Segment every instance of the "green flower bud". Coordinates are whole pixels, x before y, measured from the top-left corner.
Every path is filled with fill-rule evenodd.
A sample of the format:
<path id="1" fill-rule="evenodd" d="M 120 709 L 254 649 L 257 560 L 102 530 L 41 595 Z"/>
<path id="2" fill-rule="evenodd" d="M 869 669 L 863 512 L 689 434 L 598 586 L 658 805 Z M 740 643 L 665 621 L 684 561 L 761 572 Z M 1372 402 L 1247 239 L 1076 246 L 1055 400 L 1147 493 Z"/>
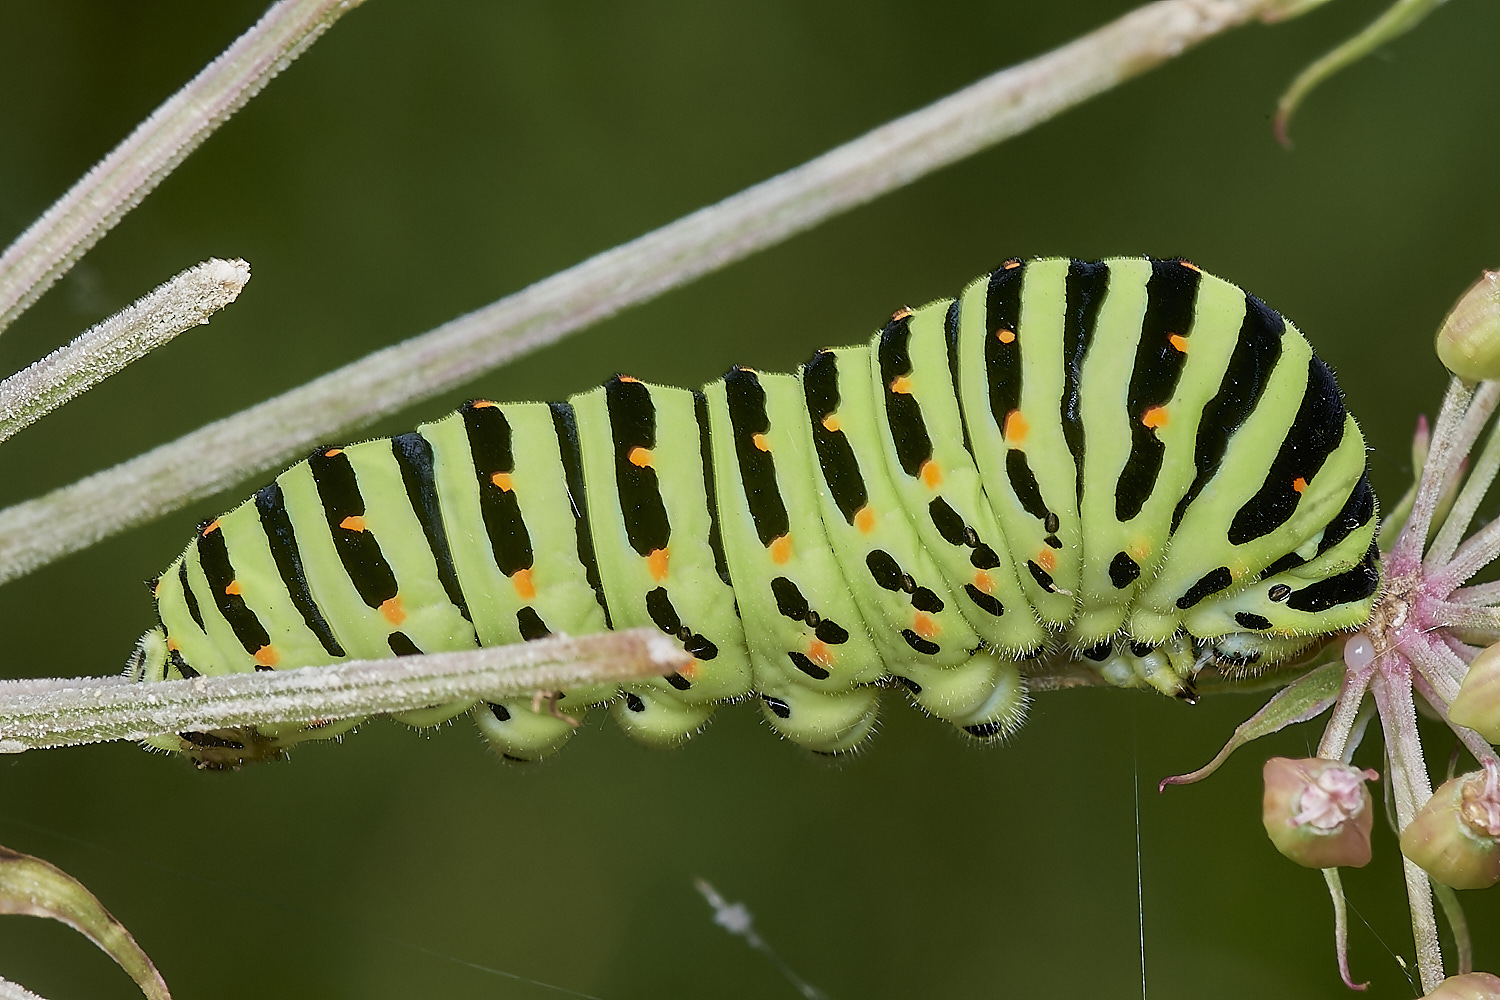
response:
<path id="1" fill-rule="evenodd" d="M 1455 376 L 1472 381 L 1500 378 L 1500 271 L 1486 272 L 1460 299 L 1447 316 L 1437 336 L 1436 349 L 1440 360 Z"/>
<path id="2" fill-rule="evenodd" d="M 1314 868 L 1362 867 L 1371 860 L 1370 834 L 1374 812 L 1365 781 L 1377 779 L 1379 774 L 1336 761 L 1314 758 L 1296 760 L 1278 757 L 1269 759 L 1264 767 L 1263 823 L 1272 842 L 1282 854 L 1301 865 Z"/>
<path id="3" fill-rule="evenodd" d="M 1474 730 L 1491 743 L 1500 742 L 1500 643 L 1482 651 L 1472 662 L 1457 695 L 1449 707 L 1449 719 L 1454 723 Z"/>
<path id="4" fill-rule="evenodd" d="M 1432 992 L 1427 995 L 1427 1000 L 1500 1000 L 1500 977 L 1485 972 L 1476 972 L 1467 974 L 1448 977 Z"/>
<path id="5" fill-rule="evenodd" d="M 1500 767 L 1491 766 L 1484 771 L 1462 775 L 1443 784 L 1417 813 L 1401 835 L 1400 842 L 1402 853 L 1440 883 L 1459 889 L 1484 888 L 1500 881 Z"/>

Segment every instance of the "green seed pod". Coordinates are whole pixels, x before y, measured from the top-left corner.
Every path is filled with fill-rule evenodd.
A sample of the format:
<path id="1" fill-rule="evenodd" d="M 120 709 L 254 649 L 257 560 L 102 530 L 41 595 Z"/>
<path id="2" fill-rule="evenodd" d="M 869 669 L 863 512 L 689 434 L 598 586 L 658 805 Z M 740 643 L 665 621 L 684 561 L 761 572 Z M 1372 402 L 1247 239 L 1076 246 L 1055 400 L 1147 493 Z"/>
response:
<path id="1" fill-rule="evenodd" d="M 1483 650 L 1471 664 L 1457 696 L 1449 707 L 1449 719 L 1454 723 L 1474 730 L 1491 743 L 1500 742 L 1500 643 Z"/>
<path id="2" fill-rule="evenodd" d="M 1471 381 L 1500 378 L 1500 271 L 1486 272 L 1460 299 L 1447 316 L 1437 336 L 1436 350 L 1440 360 L 1453 374 Z"/>
<path id="3" fill-rule="evenodd" d="M 1500 1000 L 1500 977 L 1485 972 L 1476 972 L 1467 974 L 1448 977 L 1432 992 L 1427 995 L 1427 1000 Z"/>
<path id="4" fill-rule="evenodd" d="M 1422 807 L 1400 836 L 1401 852 L 1440 883 L 1459 889 L 1485 888 L 1500 881 L 1500 767 L 1456 777 L 1443 784 Z"/>
<path id="5" fill-rule="evenodd" d="M 1272 842 L 1282 854 L 1301 865 L 1314 868 L 1362 867 L 1371 860 L 1370 834 L 1373 818 L 1372 802 L 1364 782 L 1378 778 L 1378 774 L 1336 761 L 1314 758 L 1296 760 L 1278 757 L 1269 759 L 1264 767 L 1263 823 Z"/>

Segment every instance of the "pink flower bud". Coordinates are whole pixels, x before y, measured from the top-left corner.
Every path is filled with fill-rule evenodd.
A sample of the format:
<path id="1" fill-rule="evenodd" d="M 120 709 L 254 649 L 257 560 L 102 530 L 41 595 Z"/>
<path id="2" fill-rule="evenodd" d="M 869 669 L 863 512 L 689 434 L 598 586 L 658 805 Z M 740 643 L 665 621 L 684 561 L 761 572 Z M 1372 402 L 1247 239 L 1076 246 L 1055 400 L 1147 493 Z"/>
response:
<path id="1" fill-rule="evenodd" d="M 1500 643 L 1482 651 L 1472 662 L 1457 695 L 1449 707 L 1449 721 L 1474 730 L 1491 743 L 1500 742 Z"/>
<path id="2" fill-rule="evenodd" d="M 1436 349 L 1441 362 L 1455 375 L 1473 381 L 1500 378 L 1500 272 L 1485 272 L 1478 281 L 1465 293 L 1445 319 L 1437 336 Z"/>
<path id="3" fill-rule="evenodd" d="M 1400 836 L 1401 852 L 1440 883 L 1461 889 L 1489 887 L 1500 880 L 1500 768 L 1492 764 L 1483 771 L 1462 775 L 1443 784 L 1421 808 Z"/>
<path id="4" fill-rule="evenodd" d="M 1448 977 L 1432 992 L 1427 995 L 1427 1000 L 1500 1000 L 1500 977 L 1485 972 L 1476 972 L 1467 974 Z"/>
<path id="5" fill-rule="evenodd" d="M 1371 860 L 1370 833 L 1373 820 L 1372 802 L 1364 782 L 1378 778 L 1378 774 L 1336 761 L 1314 758 L 1296 760 L 1278 757 L 1269 759 L 1264 767 L 1263 823 L 1272 842 L 1283 855 L 1300 864 L 1311 868 L 1362 867 Z"/>

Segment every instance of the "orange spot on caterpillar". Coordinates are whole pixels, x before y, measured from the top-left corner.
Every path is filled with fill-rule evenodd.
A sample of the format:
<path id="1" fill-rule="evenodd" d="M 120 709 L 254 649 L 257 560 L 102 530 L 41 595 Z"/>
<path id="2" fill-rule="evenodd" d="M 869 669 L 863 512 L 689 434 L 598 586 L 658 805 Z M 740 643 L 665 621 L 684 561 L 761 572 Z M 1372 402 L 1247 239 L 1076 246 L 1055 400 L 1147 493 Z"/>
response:
<path id="1" fill-rule="evenodd" d="M 977 570 L 973 577 L 973 584 L 975 588 L 986 594 L 992 594 L 994 589 L 994 581 L 990 574 L 986 571 L 982 570 Z"/>
<path id="2" fill-rule="evenodd" d="M 1018 446 L 1024 443 L 1029 430 L 1029 424 L 1020 410 L 1016 409 L 1011 411 L 1006 417 L 1002 434 L 1007 443 Z"/>
<path id="3" fill-rule="evenodd" d="M 653 456 L 651 451 L 643 447 L 637 446 L 632 448 L 627 457 L 629 462 L 637 467 L 644 468 L 652 467 L 653 461 Z"/>
<path id="4" fill-rule="evenodd" d="M 324 457 L 332 458 L 343 454 L 345 449 L 339 448 L 331 448 L 324 451 Z"/>
<path id="5" fill-rule="evenodd" d="M 912 390 L 912 386 L 910 376 L 902 375 L 894 379 L 890 384 L 890 390 L 895 393 L 902 394 L 911 394 Z"/>
<path id="6" fill-rule="evenodd" d="M 784 564 L 790 559 L 792 552 L 792 544 L 789 533 L 774 538 L 768 547 L 773 561 L 778 565 Z"/>
<path id="7" fill-rule="evenodd" d="M 1049 546 L 1040 550 L 1034 558 L 1034 561 L 1043 569 L 1050 572 L 1056 567 L 1056 558 L 1054 552 Z"/>
<path id="8" fill-rule="evenodd" d="M 529 601 L 535 598 L 536 590 L 532 578 L 532 572 L 531 568 L 519 569 L 510 577 L 516 592 L 523 600 Z"/>
<path id="9" fill-rule="evenodd" d="M 360 515 L 351 515 L 340 521 L 340 527 L 347 530 L 355 532 L 364 532 L 366 529 L 366 521 L 364 517 Z"/>
<path id="10" fill-rule="evenodd" d="M 830 414 L 821 421 L 823 426 L 829 433 L 837 433 L 841 428 L 841 424 L 836 414 Z"/>
<path id="11" fill-rule="evenodd" d="M 175 639 L 168 637 L 166 641 L 167 648 L 171 651 L 180 651 L 180 646 Z"/>
<path id="12" fill-rule="evenodd" d="M 1301 477 L 1297 477 L 1293 482 L 1292 486 L 1295 492 L 1300 493 L 1304 492 L 1308 485 L 1305 479 Z"/>
<path id="13" fill-rule="evenodd" d="M 387 600 L 380 605 L 379 610 L 388 622 L 394 626 L 398 626 L 407 618 L 400 596 L 398 595 Z"/>
<path id="14" fill-rule="evenodd" d="M 1171 346 L 1179 352 L 1186 354 L 1189 349 L 1189 344 L 1187 338 L 1181 335 L 1173 333 L 1169 335 L 1168 339 Z"/>
<path id="15" fill-rule="evenodd" d="M 894 312 L 891 317 L 891 322 L 896 322 L 914 315 L 914 310 L 908 307 L 902 307 Z"/>
<path id="16" fill-rule="evenodd" d="M 638 383 L 640 380 L 628 375 L 620 374 L 616 376 L 619 381 L 625 383 Z"/>
<path id="17" fill-rule="evenodd" d="M 854 520 L 855 525 L 861 533 L 868 534 L 874 529 L 876 522 L 876 515 L 869 505 L 862 506 L 856 513 Z"/>
<path id="18" fill-rule="evenodd" d="M 507 492 L 513 492 L 513 487 L 512 477 L 510 473 L 502 472 L 496 472 L 491 477 L 491 482 L 502 491 Z"/>
<path id="19" fill-rule="evenodd" d="M 694 658 L 686 665 L 678 669 L 677 673 L 684 678 L 690 681 L 697 679 L 699 673 L 698 666 L 700 661 Z"/>
<path id="20" fill-rule="evenodd" d="M 1142 538 L 1132 542 L 1129 548 L 1129 553 L 1139 561 L 1145 560 L 1152 553 L 1152 547 L 1149 541 Z"/>
<path id="21" fill-rule="evenodd" d="M 924 639 L 932 639 L 940 634 L 941 630 L 937 622 L 925 613 L 918 612 L 913 615 L 913 630 Z"/>
<path id="22" fill-rule="evenodd" d="M 1179 263 L 1183 266 L 1195 272 L 1202 273 L 1202 269 L 1193 263 L 1184 259 L 1179 259 Z"/>
<path id="23" fill-rule="evenodd" d="M 808 642 L 806 654 L 809 659 L 815 663 L 826 668 L 832 665 L 835 657 L 832 649 L 822 641 L 815 638 Z"/>
<path id="24" fill-rule="evenodd" d="M 1168 422 L 1168 414 L 1165 406 L 1156 406 L 1148 409 L 1141 417 L 1141 421 L 1144 426 L 1153 430 L 1165 426 Z"/>
<path id="25" fill-rule="evenodd" d="M 929 489 L 935 489 L 942 481 L 942 471 L 935 461 L 927 460 L 920 468 L 919 473 L 922 480 Z"/>
<path id="26" fill-rule="evenodd" d="M 485 399 L 476 399 L 471 403 L 472 408 L 480 409 L 485 408 L 498 408 L 498 404 L 492 401 Z"/>
<path id="27" fill-rule="evenodd" d="M 1013 258 L 1004 262 L 1002 265 L 1002 269 L 1009 270 L 1021 266 L 1022 262 L 1018 259 Z"/>
<path id="28" fill-rule="evenodd" d="M 668 572 L 669 549 L 664 547 L 652 551 L 647 558 L 648 570 L 653 580 L 660 582 L 667 578 Z"/>
<path id="29" fill-rule="evenodd" d="M 279 661 L 280 657 L 279 653 L 273 645 L 268 644 L 261 647 L 254 655 L 254 661 L 259 665 L 269 667 L 274 667 Z"/>
<path id="30" fill-rule="evenodd" d="M 220 521 L 216 518 L 205 525 L 201 532 L 201 536 L 206 536 L 220 528 Z"/>
<path id="31" fill-rule="evenodd" d="M 996 335 L 1000 342 L 1006 344 L 1012 343 L 1016 340 L 1016 336 L 1015 332 L 1009 329 L 1003 328 L 997 331 Z"/>
<path id="32" fill-rule="evenodd" d="M 752 442 L 755 447 L 761 451 L 769 453 L 770 449 L 768 441 L 766 437 L 763 433 L 757 433 L 752 436 Z"/>
<path id="33" fill-rule="evenodd" d="M 159 598 L 163 589 L 163 580 L 159 577 L 153 586 L 152 591 L 154 597 Z"/>
<path id="34" fill-rule="evenodd" d="M 225 593 L 229 595 L 236 596 L 241 595 L 243 592 L 241 585 L 237 579 L 229 583 L 225 588 Z"/>

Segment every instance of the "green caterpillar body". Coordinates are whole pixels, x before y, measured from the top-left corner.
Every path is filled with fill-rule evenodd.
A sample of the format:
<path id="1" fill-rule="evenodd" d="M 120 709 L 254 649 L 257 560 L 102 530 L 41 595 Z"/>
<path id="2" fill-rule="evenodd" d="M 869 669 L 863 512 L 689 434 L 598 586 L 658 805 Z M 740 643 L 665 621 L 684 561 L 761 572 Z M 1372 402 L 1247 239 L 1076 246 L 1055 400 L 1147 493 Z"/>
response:
<path id="1" fill-rule="evenodd" d="M 673 743 L 700 729 L 718 704 L 756 694 L 772 727 L 820 753 L 850 749 L 872 730 L 881 686 L 899 680 L 922 708 L 981 738 L 1009 733 L 1024 717 L 1026 664 L 1039 654 L 1074 659 L 1117 686 L 1148 686 L 1186 698 L 1204 657 L 1239 669 L 1273 663 L 1367 620 L 1379 585 L 1375 499 L 1367 480 L 1364 441 L 1330 372 L 1294 327 L 1254 297 L 1182 260 L 1013 260 L 971 283 L 959 297 L 900 312 L 865 345 L 820 351 L 794 375 L 737 368 L 697 392 L 619 378 L 561 404 L 475 402 L 411 433 L 313 453 L 235 509 L 206 524 L 154 586 L 161 625 L 143 636 L 129 670 L 138 680 L 157 680 L 451 650 L 643 625 L 681 639 L 695 666 L 662 679 L 564 693 L 558 707 L 573 716 L 604 702 L 626 731 L 651 743 Z M 447 705 L 402 717 L 426 725 L 468 710 L 505 755 L 527 760 L 555 750 L 574 731 L 572 721 L 519 702 Z M 220 767 L 348 730 L 345 724 L 180 734 L 158 744 Z"/>

